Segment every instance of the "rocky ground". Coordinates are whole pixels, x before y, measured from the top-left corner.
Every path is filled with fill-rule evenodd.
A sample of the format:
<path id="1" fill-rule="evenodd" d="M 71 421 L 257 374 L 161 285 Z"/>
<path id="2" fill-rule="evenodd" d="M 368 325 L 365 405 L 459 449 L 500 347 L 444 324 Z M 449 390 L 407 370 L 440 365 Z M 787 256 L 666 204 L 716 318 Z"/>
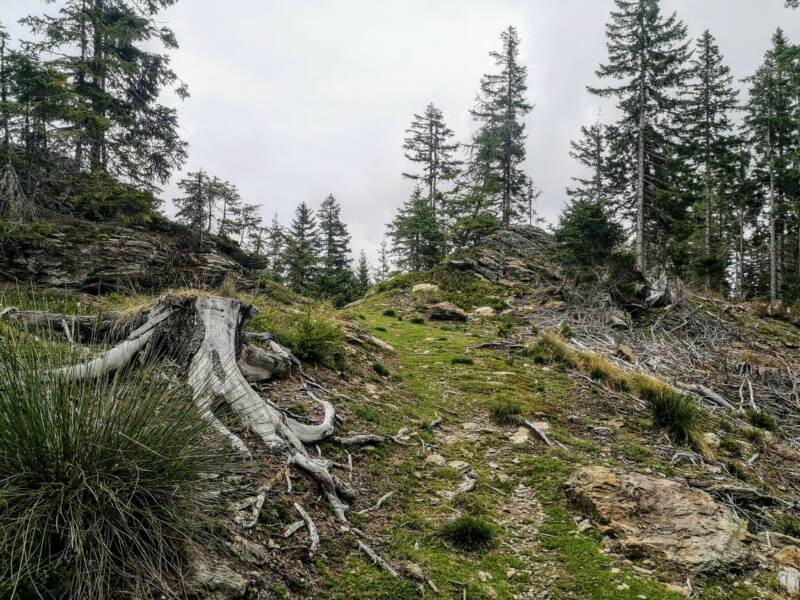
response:
<path id="1" fill-rule="evenodd" d="M 471 598 L 743 599 L 796 597 L 800 572 L 800 468 L 797 375 L 800 370 L 800 329 L 789 321 L 761 315 L 757 308 L 688 294 L 675 306 L 624 310 L 610 298 L 580 303 L 541 257 L 542 235 L 524 228 L 499 236 L 484 249 L 458 257 L 435 272 L 402 277 L 380 285 L 371 295 L 340 312 L 320 308 L 273 286 L 243 294 L 229 285 L 216 293 L 234 294 L 262 311 L 250 325 L 252 333 L 288 326 L 310 309 L 339 325 L 345 343 L 341 359 L 324 367 L 307 363 L 304 372 L 326 391 L 342 419 L 336 435 L 379 434 L 383 441 L 353 447 L 332 439 L 318 446 L 358 492 L 346 527 L 336 521 L 316 486 L 266 453 L 257 455 L 251 471 L 232 473 L 220 486 L 233 514 L 249 515 L 260 492 L 264 503 L 255 523 L 231 522 L 222 547 L 205 549 L 188 581 L 187 594 L 199 598 L 335 598 L 348 599 Z M 703 408 L 700 445 L 675 439 L 654 427 L 647 403 L 614 378 L 645 374 L 694 392 Z M 319 408 L 307 393 L 307 380 L 295 373 L 256 386 L 259 392 L 300 419 L 319 420 Z M 129 311 L 155 300 L 118 294 L 100 297 L 48 293 L 48 309 L 63 313 Z M 462 515 L 474 516 L 491 525 L 493 542 L 479 550 L 461 550 L 440 535 L 443 525 Z M 570 355 L 541 351 L 542 336 L 552 329 L 564 336 Z M 319 549 L 310 554 L 311 537 L 293 503 L 308 509 L 322 537 Z M 30 295 L 9 287 L 0 303 L 30 309 Z M 596 352 L 615 369 L 613 378 L 597 366 Z M 711 390 L 732 406 L 724 408 L 702 390 Z M 231 420 L 228 425 L 247 442 L 251 436 Z M 383 565 L 357 545 L 364 538 Z"/>

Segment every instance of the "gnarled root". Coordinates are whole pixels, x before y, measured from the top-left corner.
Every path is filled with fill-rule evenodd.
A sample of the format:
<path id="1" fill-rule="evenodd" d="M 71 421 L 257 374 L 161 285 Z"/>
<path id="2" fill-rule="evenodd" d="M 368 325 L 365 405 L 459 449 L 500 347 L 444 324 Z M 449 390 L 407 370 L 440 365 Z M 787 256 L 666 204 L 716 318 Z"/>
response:
<path id="1" fill-rule="evenodd" d="M 243 371 L 254 381 L 262 380 L 289 369 L 296 361 L 289 351 L 270 341 L 269 351 L 248 344 L 241 328 L 254 310 L 250 307 L 230 298 L 197 295 L 192 297 L 164 297 L 147 312 L 145 321 L 122 342 L 88 362 L 62 368 L 60 373 L 74 379 L 96 378 L 121 368 L 147 347 L 165 350 L 188 362 L 187 381 L 202 415 L 216 431 L 223 435 L 244 458 L 251 459 L 251 452 L 242 440 L 222 424 L 212 411 L 212 401 L 223 399 L 236 413 L 244 425 L 259 437 L 269 450 L 283 454 L 288 464 L 297 466 L 317 481 L 339 521 L 346 522 L 347 505 L 341 498 L 350 499 L 354 494 L 348 484 L 331 473 L 332 463 L 320 457 L 310 456 L 304 444 L 319 442 L 331 436 L 334 431 L 336 416 L 333 405 L 306 389 L 306 393 L 323 408 L 324 416 L 319 424 L 306 424 L 288 416 L 274 403 L 263 398 L 251 387 Z"/>

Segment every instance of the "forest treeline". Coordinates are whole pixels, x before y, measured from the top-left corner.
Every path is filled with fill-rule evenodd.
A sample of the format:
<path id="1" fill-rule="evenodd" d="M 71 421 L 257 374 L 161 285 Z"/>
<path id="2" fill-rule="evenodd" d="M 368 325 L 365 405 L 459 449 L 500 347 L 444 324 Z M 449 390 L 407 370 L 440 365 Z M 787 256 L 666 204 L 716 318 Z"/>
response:
<path id="1" fill-rule="evenodd" d="M 559 260 L 575 270 L 597 269 L 616 256 L 626 259 L 643 271 L 661 270 L 720 294 L 793 303 L 800 295 L 800 49 L 780 29 L 765 43 L 766 51 L 757 71 L 736 79 L 710 31 L 691 41 L 678 14 L 662 14 L 659 0 L 617 0 L 606 27 L 608 55 L 597 67 L 597 83 L 586 88 L 590 95 L 617 100 L 615 113 L 582 126 L 571 150 L 578 174 L 567 191 L 570 200 L 555 228 Z M 171 67 L 167 52 L 177 48 L 177 39 L 157 15 L 178 0 L 67 0 L 55 12 L 23 18 L 30 39 L 13 40 L 0 28 L 0 189 L 4 236 L 14 228 L 7 224 L 53 213 L 101 221 L 116 219 L 145 222 L 157 215 L 160 188 L 183 168 L 188 146 L 179 134 L 177 110 L 160 103 L 165 91 L 186 98 L 188 90 Z M 333 194 L 314 207 L 302 202 L 289 225 L 262 221 L 261 205 L 244 201 L 235 184 L 200 169 L 180 176 L 177 218 L 196 231 L 201 241 L 209 236 L 234 242 L 250 253 L 249 265 L 300 292 L 345 303 L 394 271 L 422 270 L 436 265 L 446 254 L 477 244 L 484 236 L 508 224 L 534 221 L 538 190 L 523 166 L 526 156 L 525 118 L 532 110 L 518 32 L 510 26 L 491 55 L 495 67 L 480 79 L 472 111 L 473 131 L 460 140 L 434 102 L 413 116 L 401 146 L 411 168 L 401 175 L 411 182 L 410 194 L 388 225 L 377 268 L 370 268 L 363 251 L 353 265 L 349 233 Z"/>

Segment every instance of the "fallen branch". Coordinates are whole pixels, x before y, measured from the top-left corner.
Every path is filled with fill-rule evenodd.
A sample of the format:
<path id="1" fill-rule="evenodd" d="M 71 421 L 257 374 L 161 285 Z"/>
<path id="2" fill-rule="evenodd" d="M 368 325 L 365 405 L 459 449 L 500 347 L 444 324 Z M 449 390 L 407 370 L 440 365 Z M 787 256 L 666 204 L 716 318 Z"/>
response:
<path id="1" fill-rule="evenodd" d="M 299 503 L 294 502 L 294 507 L 303 520 L 308 531 L 311 541 L 311 545 L 309 549 L 309 555 L 313 555 L 319 547 L 320 543 L 320 540 L 317 528 L 312 519 Z"/>
<path id="2" fill-rule="evenodd" d="M 394 494 L 394 491 L 385 494 L 379 498 L 375 505 L 361 510 L 356 514 L 362 515 L 372 511 L 380 508 L 384 502 Z"/>
<path id="3" fill-rule="evenodd" d="M 550 447 L 554 447 L 555 445 L 549 438 L 544 431 L 528 420 L 524 420 L 524 424 L 543 442 Z"/>
<path id="4" fill-rule="evenodd" d="M 393 577 L 400 580 L 400 576 L 394 568 L 376 553 L 367 545 L 361 540 L 357 540 L 357 546 L 372 560 L 373 564 L 386 571 Z"/>

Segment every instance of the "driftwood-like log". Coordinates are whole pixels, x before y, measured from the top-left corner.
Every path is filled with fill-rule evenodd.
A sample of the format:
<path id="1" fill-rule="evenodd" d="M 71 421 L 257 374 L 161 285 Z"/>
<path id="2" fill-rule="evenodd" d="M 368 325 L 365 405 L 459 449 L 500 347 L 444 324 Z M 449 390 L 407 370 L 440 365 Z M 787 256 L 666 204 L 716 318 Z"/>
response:
<path id="1" fill-rule="evenodd" d="M 688 384 L 679 382 L 675 384 L 677 388 L 696 395 L 708 400 L 721 407 L 726 409 L 735 410 L 734 406 L 720 395 L 704 385 L 698 384 Z"/>

